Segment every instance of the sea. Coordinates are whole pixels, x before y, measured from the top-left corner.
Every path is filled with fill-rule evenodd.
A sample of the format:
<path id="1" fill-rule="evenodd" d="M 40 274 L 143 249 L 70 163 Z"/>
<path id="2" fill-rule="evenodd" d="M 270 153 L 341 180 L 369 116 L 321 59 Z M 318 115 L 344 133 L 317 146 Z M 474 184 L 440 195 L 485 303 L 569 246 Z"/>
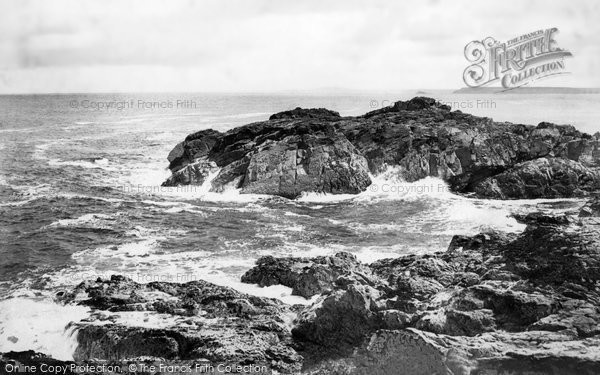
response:
<path id="1" fill-rule="evenodd" d="M 357 115 L 417 96 L 431 96 L 449 105 L 454 109 L 503 121 L 535 125 L 543 121 L 573 125 L 589 134 L 600 131 L 600 95 L 596 92 L 566 93 L 456 93 L 448 90 L 355 93 L 201 94 L 185 93 L 20 95 L 0 96 L 0 352 L 32 349 L 65 360 L 72 359 L 77 334 L 67 326 L 89 316 L 88 308 L 55 303 L 55 295 L 88 279 L 120 274 L 142 283 L 154 281 L 185 282 L 202 279 L 251 294 L 276 298 L 291 304 L 307 304 L 312 301 L 291 294 L 291 289 L 279 285 L 265 288 L 241 283 L 239 278 L 262 256 L 304 256 L 331 255 L 341 251 L 351 252 L 364 262 L 407 254 L 421 254 L 445 250 L 454 234 L 471 235 L 490 230 L 521 232 L 524 228 L 511 214 L 538 211 L 558 212 L 577 209 L 583 202 L 577 199 L 500 201 L 475 199 L 451 193 L 444 181 L 432 178 L 410 183 L 402 181 L 393 165 L 380 175 L 372 176 L 373 185 L 359 195 L 329 195 L 308 193 L 297 199 L 241 194 L 236 189 L 214 194 L 205 186 L 166 188 L 159 186 L 169 175 L 167 155 L 174 146 L 192 132 L 210 128 L 225 131 L 244 124 L 268 119 L 271 114 L 297 107 L 326 107 L 346 116 Z M 143 324 L 133 318 L 128 324 Z"/>

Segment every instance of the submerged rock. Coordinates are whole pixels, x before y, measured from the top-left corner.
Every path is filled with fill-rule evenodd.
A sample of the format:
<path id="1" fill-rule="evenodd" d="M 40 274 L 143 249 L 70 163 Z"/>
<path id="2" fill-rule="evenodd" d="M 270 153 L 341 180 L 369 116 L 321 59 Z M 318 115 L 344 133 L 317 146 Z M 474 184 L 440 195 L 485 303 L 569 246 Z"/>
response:
<path id="1" fill-rule="evenodd" d="M 500 122 L 455 111 L 431 98 L 418 97 L 356 117 L 340 117 L 338 113 L 324 109 L 296 109 L 275 114 L 267 121 L 250 124 L 221 133 L 208 129 L 191 135 L 173 149 L 168 158 L 173 175 L 164 185 L 204 184 L 209 174 L 219 170 L 210 188 L 217 192 L 230 188 L 241 189 L 241 193 L 260 193 L 294 198 L 305 192 L 321 192 L 335 194 L 363 192 L 371 183 L 369 174 L 379 174 L 389 167 L 397 167 L 400 177 L 410 182 L 429 176 L 445 179 L 455 192 L 472 193 L 483 197 L 504 199 L 511 198 L 583 196 L 599 189 L 600 140 L 566 125 L 543 123 L 533 126 Z"/>

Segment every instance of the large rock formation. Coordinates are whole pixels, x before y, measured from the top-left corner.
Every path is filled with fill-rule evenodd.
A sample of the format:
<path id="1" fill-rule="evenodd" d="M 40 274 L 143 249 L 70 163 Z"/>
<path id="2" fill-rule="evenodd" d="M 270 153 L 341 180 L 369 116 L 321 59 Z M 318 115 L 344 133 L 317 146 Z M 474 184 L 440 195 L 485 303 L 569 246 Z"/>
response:
<path id="1" fill-rule="evenodd" d="M 212 182 L 211 190 L 222 191 L 228 188 L 240 188 L 243 193 L 253 193 L 277 195 L 294 198 L 305 192 L 315 191 L 335 194 L 344 193 L 359 193 L 371 184 L 366 158 L 328 121 L 339 118 L 332 115 L 312 117 L 313 111 L 299 111 L 292 115 L 276 115 L 274 120 L 244 126 L 219 135 L 214 143 L 215 132 L 209 131 L 196 133 L 193 138 L 178 145 L 171 153 L 169 158 L 173 175 L 164 184 L 170 186 L 185 184 L 203 184 L 210 173 L 220 168 L 219 173 Z M 322 114 L 319 109 L 316 115 Z"/>
<path id="2" fill-rule="evenodd" d="M 224 133 L 206 130 L 191 135 L 173 149 L 168 158 L 172 175 L 164 185 L 204 184 L 210 174 L 214 177 L 208 187 L 214 191 L 221 191 L 229 187 L 241 189 L 241 193 L 263 193 L 293 198 L 307 191 L 333 193 L 357 193 L 365 190 L 370 183 L 369 173 L 378 174 L 388 166 L 399 166 L 403 178 L 410 182 L 429 176 L 439 177 L 449 182 L 453 191 L 493 198 L 506 198 L 583 196 L 600 189 L 600 142 L 597 138 L 578 131 L 573 126 L 544 123 L 535 126 L 498 122 L 456 111 L 429 98 L 419 97 L 356 117 L 340 117 L 338 113 L 324 109 L 296 109 L 272 115 L 269 120 L 236 128 Z"/>

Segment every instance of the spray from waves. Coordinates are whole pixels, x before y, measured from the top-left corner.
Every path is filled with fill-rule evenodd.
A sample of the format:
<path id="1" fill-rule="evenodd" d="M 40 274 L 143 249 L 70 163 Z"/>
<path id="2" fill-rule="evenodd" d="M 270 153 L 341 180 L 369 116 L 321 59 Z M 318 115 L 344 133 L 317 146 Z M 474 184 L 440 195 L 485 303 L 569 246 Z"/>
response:
<path id="1" fill-rule="evenodd" d="M 52 192 L 52 188 L 50 184 L 28 185 L 14 185 L 8 184 L 8 186 L 16 192 L 12 194 L 10 201 L 0 203 L 0 207 L 16 207 L 25 205 L 38 199 L 48 195 Z M 13 199 L 11 198 L 21 198 L 19 199 Z"/>
<path id="2" fill-rule="evenodd" d="M 420 180 L 413 182 L 407 182 L 402 177 L 402 171 L 400 167 L 396 166 L 388 166 L 384 172 L 375 176 L 370 174 L 372 183 L 366 190 L 358 194 L 331 194 L 311 192 L 306 192 L 296 201 L 306 203 L 337 203 L 345 201 L 355 201 L 359 202 L 385 200 L 407 200 L 430 199 L 439 199 L 446 200 L 455 197 L 451 192 L 446 182 L 438 178 L 432 177 L 426 177 Z"/>
<path id="3" fill-rule="evenodd" d="M 116 219 L 114 215 L 109 215 L 97 213 L 89 213 L 73 219 L 62 219 L 52 223 L 46 227 L 86 227 L 88 226 L 96 228 L 106 228 L 113 224 Z M 114 214 L 118 216 L 118 213 Z"/>
<path id="4" fill-rule="evenodd" d="M 247 294 L 278 299 L 288 304 L 307 304 L 311 302 L 303 297 L 293 296 L 291 288 L 279 285 L 267 287 L 244 283 L 240 281 L 241 274 L 254 265 L 255 259 L 251 257 L 240 256 L 237 252 L 215 252 L 199 250 L 169 253 L 160 250 L 158 246 L 159 237 L 146 237 L 144 240 L 126 243 L 118 246 L 109 246 L 84 250 L 72 255 L 77 264 L 61 270 L 45 275 L 51 282 L 50 287 L 54 289 L 75 285 L 82 281 L 99 277 L 107 279 L 114 275 L 124 275 L 139 283 L 162 282 L 184 283 L 199 280 L 207 281 L 217 285 L 229 287 Z"/>
<path id="5" fill-rule="evenodd" d="M 221 192 L 211 192 L 213 180 L 220 174 L 220 169 L 211 172 L 200 186 L 194 185 L 190 185 L 171 187 L 160 185 L 171 175 L 167 170 L 153 168 L 147 170 L 142 174 L 135 176 L 132 180 L 130 185 L 121 184 L 128 189 L 122 190 L 134 196 L 144 196 L 144 202 L 149 204 L 169 206 L 170 205 L 177 206 L 176 202 L 181 201 L 199 200 L 204 202 L 219 203 L 251 203 L 267 199 L 276 199 L 272 196 L 259 194 L 242 194 L 240 189 L 231 186 L 227 187 Z M 168 209 L 168 213 L 173 213 L 188 210 L 189 206 L 173 207 Z M 169 200 L 164 203 L 154 198 L 164 199 Z"/>
<path id="6" fill-rule="evenodd" d="M 0 330 L 3 338 L 0 342 L 0 352 L 33 350 L 50 355 L 55 359 L 64 360 L 73 360 L 73 354 L 77 345 L 75 329 L 69 323 L 81 321 L 89 315 L 88 307 L 70 305 L 62 306 L 48 299 L 10 298 L 0 301 Z"/>
<path id="7" fill-rule="evenodd" d="M 83 168 L 90 169 L 101 169 L 109 171 L 117 171 L 118 168 L 111 166 L 109 160 L 105 158 L 88 158 L 90 159 L 70 160 L 64 161 L 56 159 L 49 159 L 48 162 L 49 165 L 55 167 L 62 167 L 66 166 Z"/>

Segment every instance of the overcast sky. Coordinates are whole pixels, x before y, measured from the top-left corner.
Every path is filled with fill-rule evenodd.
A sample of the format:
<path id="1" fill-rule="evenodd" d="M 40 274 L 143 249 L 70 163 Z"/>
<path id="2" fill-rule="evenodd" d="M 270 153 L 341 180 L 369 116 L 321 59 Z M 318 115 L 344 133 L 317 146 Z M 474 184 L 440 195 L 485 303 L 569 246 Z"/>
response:
<path id="1" fill-rule="evenodd" d="M 467 1 L 374 1 L 282 0 L 148 1 L 96 1 L 0 0 L 0 93 L 30 92 L 249 91 L 310 90 L 328 88 L 346 88 L 362 90 L 388 90 L 450 88 L 463 87 L 462 72 L 468 64 L 462 52 L 468 42 L 490 36 L 502 41 L 539 29 L 557 27 L 560 31 L 557 37 L 558 46 L 570 50 L 575 56 L 565 62 L 570 75 L 543 81 L 546 86 L 600 87 L 600 1 L 591 0 Z"/>

